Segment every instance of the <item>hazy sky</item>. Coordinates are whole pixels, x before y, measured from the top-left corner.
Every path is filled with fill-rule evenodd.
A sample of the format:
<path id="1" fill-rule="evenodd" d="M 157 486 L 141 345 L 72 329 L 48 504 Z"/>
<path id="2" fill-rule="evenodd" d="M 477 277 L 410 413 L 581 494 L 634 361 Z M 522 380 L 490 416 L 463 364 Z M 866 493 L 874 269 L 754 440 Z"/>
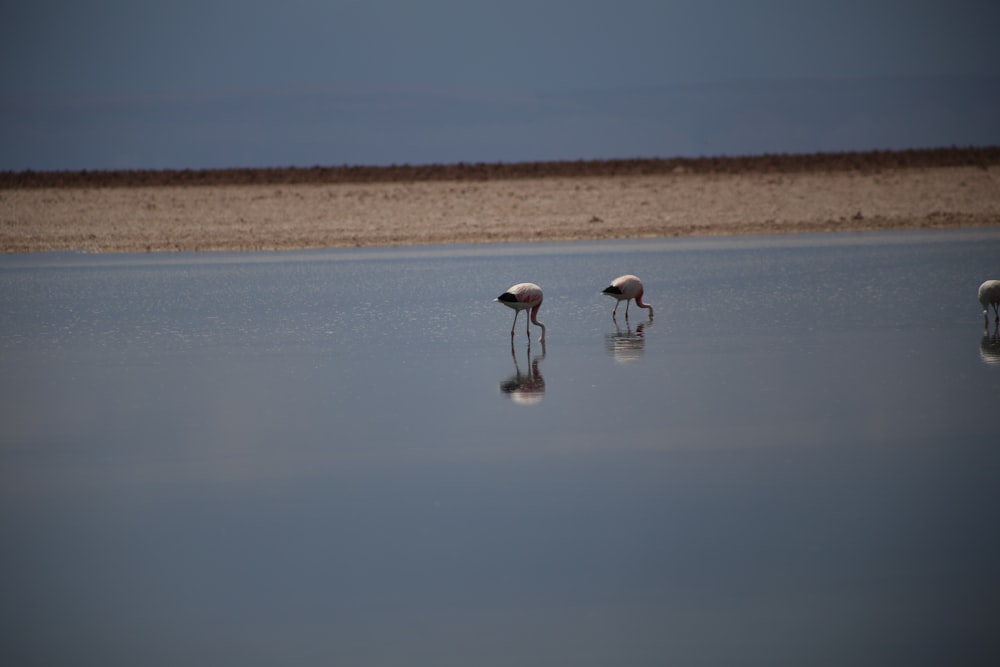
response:
<path id="1" fill-rule="evenodd" d="M 1000 143 L 1000 38 L 1000 3 L 993 1 L 834 0 L 495 1 L 303 0 L 225 2 L 216 0 L 50 2 L 16 0 L 5 5 L 0 36 L 0 169 L 133 168 L 412 163 L 789 152 Z"/>

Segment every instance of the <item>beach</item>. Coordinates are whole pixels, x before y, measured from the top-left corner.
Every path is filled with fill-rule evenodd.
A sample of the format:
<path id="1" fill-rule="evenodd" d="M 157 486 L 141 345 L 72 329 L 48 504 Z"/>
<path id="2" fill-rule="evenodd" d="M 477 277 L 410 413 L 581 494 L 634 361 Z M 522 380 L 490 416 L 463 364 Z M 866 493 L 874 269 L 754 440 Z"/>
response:
<path id="1" fill-rule="evenodd" d="M 1000 149 L 950 149 L 944 150 L 681 160 L 639 160 L 367 168 L 257 169 L 138 172 L 0 173 L 0 250 L 6 253 L 54 251 L 119 252 L 276 250 L 314 248 L 548 241 L 989 226 L 1000 225 Z"/>

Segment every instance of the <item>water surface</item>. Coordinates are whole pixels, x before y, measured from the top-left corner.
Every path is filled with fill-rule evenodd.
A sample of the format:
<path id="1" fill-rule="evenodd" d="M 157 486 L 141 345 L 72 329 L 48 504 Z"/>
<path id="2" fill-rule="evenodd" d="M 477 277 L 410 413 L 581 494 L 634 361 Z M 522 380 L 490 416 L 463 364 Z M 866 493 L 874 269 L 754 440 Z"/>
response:
<path id="1" fill-rule="evenodd" d="M 1000 275 L 1000 231 L 980 230 L 629 242 L 191 255 L 33 255 L 0 257 L 0 506 L 4 664 L 290 664 L 387 665 L 936 664 L 996 664 L 995 622 L 1000 615 L 1000 344 L 985 329 L 975 290 L 983 279 Z M 537 282 L 547 294 L 538 318 L 549 327 L 545 346 L 525 335 L 523 314 L 511 341 L 512 311 L 491 300 L 521 280 Z M 622 272 L 640 275 L 657 316 L 633 309 L 628 322 L 599 291 Z"/>

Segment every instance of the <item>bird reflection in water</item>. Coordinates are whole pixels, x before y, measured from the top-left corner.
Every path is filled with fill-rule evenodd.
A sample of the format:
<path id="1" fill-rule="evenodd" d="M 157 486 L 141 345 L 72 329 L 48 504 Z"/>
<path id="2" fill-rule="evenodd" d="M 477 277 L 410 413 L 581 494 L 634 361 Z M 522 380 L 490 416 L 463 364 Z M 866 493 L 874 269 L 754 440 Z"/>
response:
<path id="1" fill-rule="evenodd" d="M 992 365 L 1000 365 L 1000 323 L 995 323 L 991 333 L 989 322 L 987 324 L 980 341 L 980 358 L 984 363 Z"/>
<path id="2" fill-rule="evenodd" d="M 516 373 L 500 383 L 500 390 L 512 400 L 517 403 L 527 405 L 538 403 L 543 398 L 545 389 L 545 382 L 539 370 L 539 364 L 545 357 L 545 343 L 541 343 L 541 354 L 533 356 L 530 341 L 527 346 L 526 359 L 528 373 L 522 372 L 514 346 L 513 340 L 511 346 L 511 353 Z"/>
<path id="3" fill-rule="evenodd" d="M 617 363 L 629 363 L 637 361 L 643 356 L 645 343 L 644 332 L 649 323 L 638 324 L 634 330 L 628 324 L 623 331 L 616 323 L 615 332 L 606 335 L 605 344 L 606 348 L 612 355 Z"/>

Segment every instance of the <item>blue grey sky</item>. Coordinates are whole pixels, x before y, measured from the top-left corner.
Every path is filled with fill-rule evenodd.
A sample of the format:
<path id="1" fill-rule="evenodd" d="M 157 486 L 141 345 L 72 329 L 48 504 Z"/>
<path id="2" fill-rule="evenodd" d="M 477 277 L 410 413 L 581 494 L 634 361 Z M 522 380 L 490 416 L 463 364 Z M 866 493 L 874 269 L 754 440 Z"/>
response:
<path id="1" fill-rule="evenodd" d="M 16 0 L 5 5 L 0 38 L 0 170 L 304 166 L 694 156 L 1000 144 L 1000 4 L 994 1 L 818 0 L 566 0 L 428 0 L 146 1 L 98 0 L 83 2 Z"/>

